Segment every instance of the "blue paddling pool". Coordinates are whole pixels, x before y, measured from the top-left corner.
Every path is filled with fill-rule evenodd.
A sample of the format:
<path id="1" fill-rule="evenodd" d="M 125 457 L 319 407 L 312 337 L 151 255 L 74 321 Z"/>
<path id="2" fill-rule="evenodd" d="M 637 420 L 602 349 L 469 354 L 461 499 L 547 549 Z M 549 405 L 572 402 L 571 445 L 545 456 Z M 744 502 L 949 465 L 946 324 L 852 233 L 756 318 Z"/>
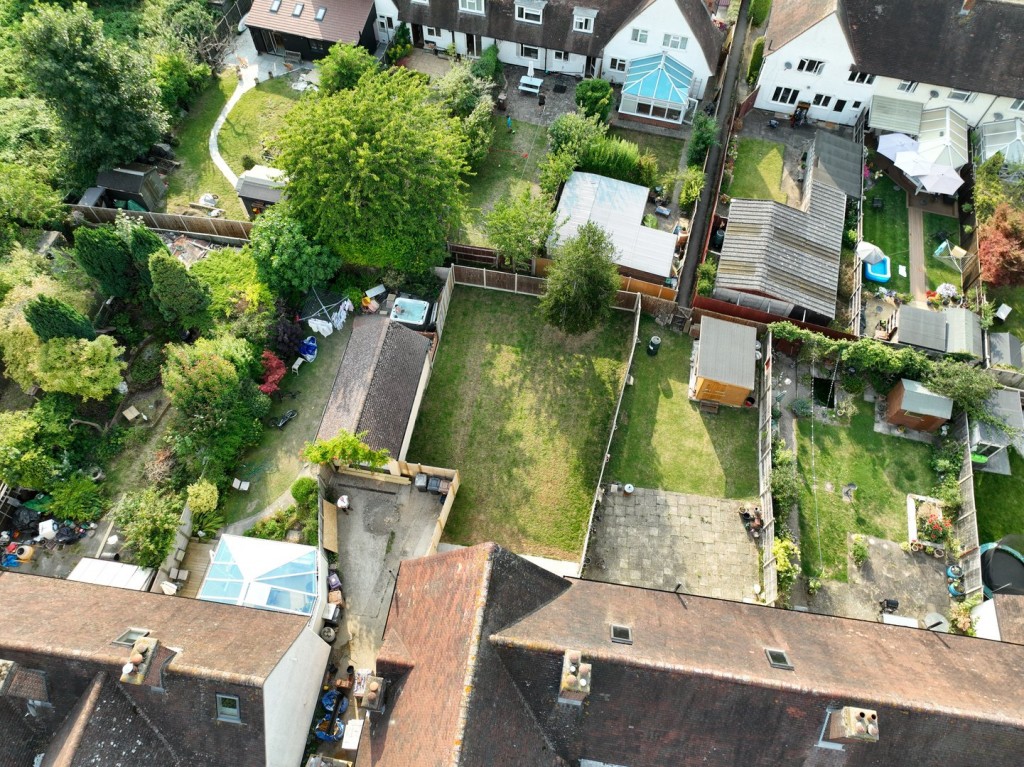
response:
<path id="1" fill-rule="evenodd" d="M 868 263 L 864 263 L 864 275 L 866 279 L 878 283 L 887 283 L 891 278 L 891 264 L 889 256 L 885 256 L 882 260 L 874 264 Z"/>

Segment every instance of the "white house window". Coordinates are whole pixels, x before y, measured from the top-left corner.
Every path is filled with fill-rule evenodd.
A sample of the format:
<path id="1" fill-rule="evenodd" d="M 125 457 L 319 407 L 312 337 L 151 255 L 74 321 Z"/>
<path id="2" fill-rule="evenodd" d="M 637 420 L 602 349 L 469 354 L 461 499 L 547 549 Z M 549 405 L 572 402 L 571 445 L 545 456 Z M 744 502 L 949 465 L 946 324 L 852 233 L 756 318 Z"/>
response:
<path id="1" fill-rule="evenodd" d="M 916 81 L 901 80 L 897 86 L 897 90 L 902 92 L 911 93 L 915 91 L 918 84 Z"/>
<path id="2" fill-rule="evenodd" d="M 631 38 L 633 42 L 646 44 L 648 39 L 648 30 L 637 28 L 632 28 L 631 33 Z"/>
<path id="3" fill-rule="evenodd" d="M 574 31 L 588 33 L 592 33 L 594 28 L 594 21 L 598 11 L 590 8 L 578 7 L 573 9 L 573 27 Z"/>
<path id="4" fill-rule="evenodd" d="M 269 9 L 271 13 L 277 13 L 280 8 L 282 0 L 273 0 L 270 5 Z"/>
<path id="5" fill-rule="evenodd" d="M 854 101 L 852 104 L 852 108 L 857 109 L 861 108 L 861 102 L 859 101 Z"/>
<path id="6" fill-rule="evenodd" d="M 425 36 L 432 37 L 440 37 L 440 29 L 435 27 L 425 27 Z"/>
<path id="7" fill-rule="evenodd" d="M 796 89 L 781 87 L 777 87 L 774 92 L 772 100 L 778 103 L 787 104 L 795 104 L 799 95 L 799 91 Z"/>
<path id="8" fill-rule="evenodd" d="M 1012 102 L 1010 106 L 1010 109 L 1018 111 L 1024 111 L 1024 98 L 1020 99 L 1017 99 Z"/>
<path id="9" fill-rule="evenodd" d="M 875 75 L 854 71 L 849 74 L 848 81 L 862 84 L 872 84 L 875 79 Z"/>
<path id="10" fill-rule="evenodd" d="M 311 39 L 309 40 L 310 48 L 311 52 L 318 53 L 322 53 L 326 51 L 324 41 L 319 40 Z"/>
<path id="11" fill-rule="evenodd" d="M 323 20 L 326 14 L 326 8 L 322 6 L 317 9 L 315 16 L 315 20 L 319 22 Z"/>
<path id="12" fill-rule="evenodd" d="M 620 112 L 679 124 L 682 120 L 682 109 L 677 105 L 661 101 L 631 96 L 624 96 L 620 105 Z M 613 627 L 612 642 L 631 643 L 630 635 L 626 634 L 627 639 L 618 639 L 614 628 L 624 629 L 627 627 Z"/>
<path id="13" fill-rule="evenodd" d="M 300 17 L 303 11 L 304 7 L 304 3 L 296 3 L 293 9 L 292 17 Z"/>
<path id="14" fill-rule="evenodd" d="M 949 99 L 960 102 L 968 102 L 972 100 L 974 95 L 973 92 L 956 89 L 951 89 L 949 95 Z"/>
<path id="15" fill-rule="evenodd" d="M 815 74 L 820 74 L 824 67 L 825 63 L 822 61 L 810 59 L 801 59 L 798 65 L 798 70 Z"/>
<path id="16" fill-rule="evenodd" d="M 521 44 L 519 52 L 520 57 L 530 59 L 538 60 L 540 57 L 539 48 Z"/>
<path id="17" fill-rule="evenodd" d="M 541 24 L 544 4 L 543 2 L 528 2 L 524 1 L 516 4 L 516 16 L 517 20 L 534 24 Z"/>
<path id="18" fill-rule="evenodd" d="M 565 62 L 569 60 L 570 53 L 563 51 L 559 51 L 557 50 L 553 52 L 554 60 L 556 61 Z"/>
<path id="19" fill-rule="evenodd" d="M 411 0 L 412 3 L 417 4 L 429 5 L 429 0 Z"/>
<path id="20" fill-rule="evenodd" d="M 628 63 L 626 59 L 611 58 L 609 61 L 609 69 L 620 72 L 625 72 L 627 69 Z"/>
<path id="21" fill-rule="evenodd" d="M 241 723 L 240 710 L 240 701 L 238 697 L 233 695 L 216 694 L 217 715 L 217 719 L 221 721 Z"/>
<path id="22" fill-rule="evenodd" d="M 459 9 L 464 12 L 482 14 L 484 13 L 484 0 L 459 0 Z"/>
<path id="23" fill-rule="evenodd" d="M 825 95 L 820 94 L 816 94 L 813 99 L 813 106 L 828 107 L 833 97 Z"/>
<path id="24" fill-rule="evenodd" d="M 845 110 L 847 102 L 841 99 L 836 101 L 833 111 L 838 112 L 842 112 Z"/>
<path id="25" fill-rule="evenodd" d="M 688 42 L 687 38 L 681 35 L 665 34 L 663 40 L 663 47 L 681 50 L 686 48 Z"/>

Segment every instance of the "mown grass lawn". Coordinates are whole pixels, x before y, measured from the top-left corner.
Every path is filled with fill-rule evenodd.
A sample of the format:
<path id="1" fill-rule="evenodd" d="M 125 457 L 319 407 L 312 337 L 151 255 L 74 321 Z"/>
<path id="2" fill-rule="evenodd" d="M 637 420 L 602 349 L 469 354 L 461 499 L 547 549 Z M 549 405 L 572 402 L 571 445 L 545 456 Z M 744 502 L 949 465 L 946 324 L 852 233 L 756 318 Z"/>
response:
<path id="1" fill-rule="evenodd" d="M 1012 477 L 978 471 L 974 471 L 974 487 L 980 543 L 994 542 L 1009 534 L 1024 535 L 1024 461 L 1014 449 L 1009 448 Z"/>
<path id="2" fill-rule="evenodd" d="M 908 222 L 906 193 L 888 177 L 882 177 L 872 188 L 865 193 L 863 207 L 863 239 L 879 247 L 891 260 L 892 279 L 883 287 L 902 293 L 909 293 L 910 288 L 909 271 L 909 245 Z M 879 197 L 883 202 L 883 208 L 877 209 L 872 201 Z M 908 276 L 902 277 L 899 273 L 900 264 L 905 267 Z"/>
<path id="3" fill-rule="evenodd" d="M 640 487 L 726 498 L 749 498 L 756 495 L 758 486 L 756 412 L 751 409 L 721 408 L 718 414 L 701 413 L 698 406 L 687 397 L 692 341 L 689 336 L 668 331 L 646 318 L 642 321 L 640 337 L 643 345 L 637 349 L 632 370 L 634 384 L 626 390 L 607 475 L 611 479 Z M 646 343 L 653 334 L 663 339 L 658 355 L 652 358 L 645 353 Z"/>
<path id="4" fill-rule="evenodd" d="M 494 116 L 495 129 L 494 138 L 488 154 L 473 176 L 468 177 L 468 206 L 462 234 L 463 242 L 474 245 L 485 246 L 489 245 L 483 226 L 484 218 L 499 198 L 506 193 L 518 193 L 525 187 L 539 188 L 539 165 L 547 154 L 547 127 L 519 121 L 513 121 L 513 131 L 509 133 L 504 116 Z"/>
<path id="5" fill-rule="evenodd" d="M 246 220 L 240 201 L 234 190 L 210 158 L 208 141 L 214 122 L 236 87 L 237 78 L 233 72 L 225 72 L 211 82 L 205 91 L 196 101 L 176 133 L 178 144 L 175 150 L 177 158 L 183 165 L 168 177 L 169 187 L 166 202 L 166 211 L 170 213 L 190 213 L 189 203 L 198 201 L 202 194 L 211 193 L 219 196 L 218 204 L 225 212 L 225 218 Z"/>
<path id="6" fill-rule="evenodd" d="M 451 303 L 432 377 L 423 401 L 408 456 L 410 461 L 459 469 L 462 482 L 444 533 L 444 540 L 462 545 L 493 541 L 521 553 L 573 559 L 579 556 L 628 350 L 632 315 L 616 312 L 604 327 L 579 338 L 567 337 L 544 324 L 536 315 L 537 299 L 481 289 L 457 287 Z"/>
<path id="7" fill-rule="evenodd" d="M 249 155 L 257 164 L 274 165 L 263 158 L 264 151 L 268 149 L 283 128 L 285 116 L 304 94 L 291 88 L 294 77 L 279 77 L 261 83 L 244 94 L 230 112 L 218 135 L 219 148 L 224 159 L 236 174 L 244 172 L 243 157 Z"/>
<path id="8" fill-rule="evenodd" d="M 813 452 L 811 421 L 806 417 L 797 420 L 798 474 L 802 481 L 800 496 L 800 526 L 803 571 L 807 576 L 847 581 L 847 534 L 853 532 L 898 541 L 906 540 L 907 531 L 906 494 L 911 493 L 929 494 L 936 480 L 930 466 L 931 449 L 928 445 L 877 433 L 873 429 L 873 404 L 861 401 L 849 427 L 813 423 Z M 857 485 L 852 503 L 844 501 L 842 491 L 850 483 Z"/>
<path id="9" fill-rule="evenodd" d="M 949 239 L 952 245 L 956 245 L 959 231 L 959 225 L 956 219 L 936 214 L 925 212 L 923 216 L 924 232 L 924 246 L 926 267 L 927 285 L 929 290 L 934 290 L 939 284 L 949 283 L 961 288 L 961 273 L 950 263 L 936 258 L 932 255 L 944 239 Z"/>
<path id="10" fill-rule="evenodd" d="M 785 203 L 787 198 L 781 187 L 783 168 L 783 156 L 784 146 L 780 143 L 761 139 L 743 138 L 738 142 L 738 152 L 733 171 L 733 179 L 726 193 L 735 198 L 772 200 Z"/>
<path id="11" fill-rule="evenodd" d="M 1010 306 L 1013 310 L 1005 322 L 1001 324 L 997 324 L 992 327 L 992 332 L 1011 332 L 1020 339 L 1024 341 L 1024 286 L 1010 286 L 994 287 L 986 284 L 986 296 L 997 308 L 1004 303 Z"/>

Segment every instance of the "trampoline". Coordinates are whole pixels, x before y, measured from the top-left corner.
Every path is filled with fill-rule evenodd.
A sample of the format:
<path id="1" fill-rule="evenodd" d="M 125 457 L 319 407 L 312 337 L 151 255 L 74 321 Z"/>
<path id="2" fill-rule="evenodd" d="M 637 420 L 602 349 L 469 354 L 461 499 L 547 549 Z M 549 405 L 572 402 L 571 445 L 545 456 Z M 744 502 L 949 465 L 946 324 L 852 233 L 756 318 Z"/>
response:
<path id="1" fill-rule="evenodd" d="M 997 594 L 1024 595 L 1024 556 L 1020 553 L 1024 548 L 1024 536 L 1011 536 L 1013 540 L 1005 539 L 999 542 L 985 544 L 980 547 L 982 574 L 985 596 L 990 598 Z"/>
<path id="2" fill-rule="evenodd" d="M 891 277 L 891 262 L 889 257 L 886 256 L 876 263 L 864 263 L 864 273 L 865 279 L 878 283 L 886 283 L 890 281 Z"/>

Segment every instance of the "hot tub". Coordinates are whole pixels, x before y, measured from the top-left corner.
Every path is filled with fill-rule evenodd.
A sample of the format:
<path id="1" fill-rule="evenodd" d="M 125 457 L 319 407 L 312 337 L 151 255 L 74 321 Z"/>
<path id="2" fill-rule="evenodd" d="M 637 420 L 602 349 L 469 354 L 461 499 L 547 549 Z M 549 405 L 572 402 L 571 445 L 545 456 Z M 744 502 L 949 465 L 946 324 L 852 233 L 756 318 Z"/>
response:
<path id="1" fill-rule="evenodd" d="M 878 283 L 887 283 L 891 278 L 891 264 L 889 256 L 885 256 L 882 260 L 874 264 L 868 263 L 864 263 L 864 275 L 866 279 Z"/>
<path id="2" fill-rule="evenodd" d="M 408 297 L 400 297 L 396 299 L 390 315 L 390 319 L 404 324 L 418 330 L 430 328 L 433 324 L 434 318 L 434 305 L 430 302 Z"/>

